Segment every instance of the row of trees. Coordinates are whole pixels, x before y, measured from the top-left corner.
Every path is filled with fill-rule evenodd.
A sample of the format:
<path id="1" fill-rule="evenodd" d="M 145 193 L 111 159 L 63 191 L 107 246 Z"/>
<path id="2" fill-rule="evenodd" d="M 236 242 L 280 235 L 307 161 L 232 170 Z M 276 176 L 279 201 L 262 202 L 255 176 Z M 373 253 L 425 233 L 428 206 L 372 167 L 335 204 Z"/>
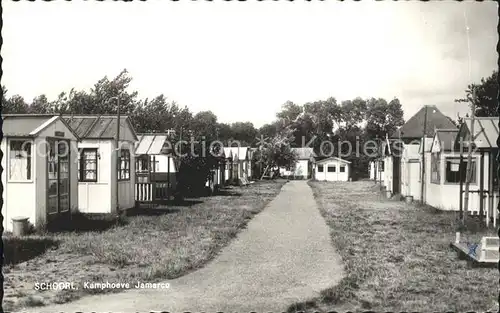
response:
<path id="1" fill-rule="evenodd" d="M 382 139 L 404 123 L 402 106 L 397 97 L 389 101 L 381 98 L 356 99 L 339 102 L 333 97 L 300 105 L 289 101 L 284 104 L 273 122 L 256 129 L 251 122 L 220 123 L 212 111 L 192 112 L 185 106 L 181 106 L 162 94 L 152 99 L 139 99 L 137 91 L 130 91 L 129 86 L 132 79 L 127 71 L 123 70 L 118 76 L 111 80 L 106 77 L 98 81 L 90 91 L 78 91 L 74 89 L 62 93 L 53 101 L 49 101 L 45 95 L 38 96 L 28 104 L 19 94 L 7 98 L 7 89 L 2 85 L 2 113 L 50 113 L 73 114 L 117 114 L 117 102 L 107 100 L 119 94 L 121 95 L 121 112 L 130 116 L 138 133 L 161 132 L 173 129 L 176 134 L 183 134 L 184 141 L 191 136 L 196 140 L 204 139 L 207 143 L 217 139 L 227 145 L 233 140 L 237 140 L 243 145 L 258 146 L 257 137 L 268 138 L 262 150 L 255 154 L 256 159 L 263 161 L 265 166 L 287 166 L 293 163 L 294 157 L 290 151 L 290 147 L 312 147 L 318 155 L 328 155 L 340 156 L 352 162 L 352 167 L 354 178 L 366 175 L 368 166 L 369 158 L 363 154 L 346 156 L 348 146 L 322 145 L 325 141 L 334 143 L 349 142 L 351 147 L 360 146 L 370 140 Z M 497 77 L 499 73 L 495 72 L 490 77 L 482 79 L 480 83 L 468 86 L 467 94 L 475 87 L 477 97 L 476 108 L 476 116 L 496 116 L 498 88 Z M 215 162 L 212 158 L 196 158 L 188 155 L 184 158 L 192 169 L 205 175 L 210 167 L 214 166 Z M 181 139 L 176 136 L 173 141 Z"/>

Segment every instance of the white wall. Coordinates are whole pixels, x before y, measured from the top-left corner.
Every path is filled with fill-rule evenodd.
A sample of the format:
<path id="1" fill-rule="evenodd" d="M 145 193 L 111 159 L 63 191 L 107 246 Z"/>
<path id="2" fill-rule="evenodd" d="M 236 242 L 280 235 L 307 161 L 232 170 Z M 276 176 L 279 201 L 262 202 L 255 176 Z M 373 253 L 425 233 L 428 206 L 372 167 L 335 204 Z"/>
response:
<path id="1" fill-rule="evenodd" d="M 3 221 L 3 226 L 6 231 L 12 231 L 12 218 L 18 216 L 24 216 L 29 218 L 29 222 L 35 224 L 36 222 L 36 196 L 37 194 L 35 186 L 36 176 L 36 168 L 34 168 L 36 162 L 35 158 L 32 159 L 32 180 L 25 182 L 13 182 L 8 179 L 9 175 L 9 166 L 10 152 L 8 148 L 9 146 L 10 138 L 4 138 L 1 143 L 1 148 L 4 153 L 1 162 L 4 171 L 1 178 L 4 189 L 2 194 L 4 203 L 2 207 Z"/>
<path id="2" fill-rule="evenodd" d="M 401 176 L 401 194 L 404 196 L 413 196 L 414 200 L 420 199 L 420 183 L 419 179 L 420 175 L 420 168 L 421 156 L 419 153 L 419 144 L 405 144 L 401 160 L 401 166 L 400 170 Z"/>
<path id="3" fill-rule="evenodd" d="M 100 156 L 97 162 L 97 182 L 78 182 L 79 202 L 79 208 L 81 212 L 88 213 L 111 213 L 111 199 L 115 196 L 111 192 L 111 184 L 115 183 L 112 177 L 111 168 L 112 158 L 114 158 L 113 151 L 114 146 L 112 140 L 83 140 L 78 145 L 79 148 L 97 148 Z"/>
<path id="4" fill-rule="evenodd" d="M 446 163 L 445 161 L 446 157 L 459 157 L 459 153 L 451 152 L 441 152 L 440 175 L 440 183 L 431 183 L 431 153 L 426 153 L 426 183 L 424 193 L 426 203 L 441 210 L 454 211 L 459 211 L 460 207 L 460 183 L 445 183 L 445 177 Z M 472 190 L 478 190 L 480 185 L 480 154 L 477 153 L 472 156 L 476 161 L 476 183 L 471 183 L 469 188 Z M 479 193 L 469 193 L 469 211 L 479 211 L 480 201 Z M 484 167 L 485 171 L 484 176 L 484 189 L 488 189 L 488 172 L 489 164 L 488 155 L 485 153 L 484 162 Z M 485 200 L 485 204 L 484 208 L 487 209 L 487 201 Z M 465 182 L 463 187 L 465 191 Z M 465 155 L 463 159 L 467 159 Z"/>
<path id="5" fill-rule="evenodd" d="M 392 192 L 393 187 L 392 182 L 393 180 L 392 175 L 393 171 L 392 156 L 387 156 L 383 158 L 384 162 L 384 170 L 382 174 L 383 179 L 382 180 L 382 185 L 385 186 L 387 191 L 391 191 Z"/>
<path id="6" fill-rule="evenodd" d="M 309 174 L 309 170 L 308 166 L 309 164 L 309 160 L 297 160 L 294 170 L 292 171 L 292 175 L 297 176 L 301 176 L 307 178 Z"/>
<path id="7" fill-rule="evenodd" d="M 100 156 L 98 160 L 98 178 L 97 182 L 78 182 L 79 202 L 79 210 L 85 213 L 116 213 L 116 195 L 116 159 L 115 144 L 113 140 L 94 140 L 88 139 L 79 143 L 79 148 L 98 148 L 98 152 Z M 119 194 L 119 205 L 120 209 L 125 209 L 134 207 L 135 203 L 135 163 L 134 142 L 120 141 L 121 149 L 130 149 L 130 180 L 122 181 L 118 182 Z"/>
<path id="8" fill-rule="evenodd" d="M 3 226 L 7 231 L 12 231 L 12 218 L 18 216 L 28 217 L 30 223 L 36 226 L 43 226 L 47 221 L 47 153 L 46 138 L 42 137 L 36 137 L 32 142 L 32 179 L 29 181 L 12 181 L 8 178 L 9 174 L 10 144 L 11 139 L 15 140 L 17 138 L 5 138 L 1 143 L 1 149 L 5 153 L 1 163 L 4 170 L 2 177 L 2 181 L 4 188 L 3 195 L 4 204 L 2 208 L 2 213 L 4 217 Z M 72 211 L 77 210 L 78 204 L 77 163 L 78 154 L 72 149 L 70 153 L 69 167 L 70 175 L 70 191 L 69 206 Z M 69 143 L 72 147 L 76 146 L 76 140 Z M 62 128 L 58 128 L 66 134 L 69 130 Z"/>
<path id="9" fill-rule="evenodd" d="M 329 181 L 349 181 L 350 172 L 350 166 L 346 163 L 339 160 L 330 160 L 325 162 L 317 162 L 315 170 L 315 176 L 317 180 L 324 181 L 324 180 Z M 335 172 L 328 172 L 328 166 L 335 166 Z M 323 165 L 323 172 L 318 172 L 318 166 Z M 340 167 L 345 165 L 345 172 L 340 172 Z"/>
<path id="10" fill-rule="evenodd" d="M 158 168 L 154 170 L 157 172 L 169 173 L 169 169 L 171 173 L 175 173 L 177 172 L 175 164 L 173 157 L 169 157 L 166 155 L 155 155 L 155 161 L 158 161 Z M 169 165 L 168 163 L 170 163 L 170 167 Z"/>

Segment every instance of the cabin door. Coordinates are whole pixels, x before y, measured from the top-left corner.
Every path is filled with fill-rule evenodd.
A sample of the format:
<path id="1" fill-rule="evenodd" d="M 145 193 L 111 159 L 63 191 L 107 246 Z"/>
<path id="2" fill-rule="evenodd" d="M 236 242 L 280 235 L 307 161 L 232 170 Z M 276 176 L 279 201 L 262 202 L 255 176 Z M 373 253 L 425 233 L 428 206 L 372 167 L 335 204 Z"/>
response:
<path id="1" fill-rule="evenodd" d="M 47 196 L 47 217 L 48 223 L 57 224 L 53 226 L 62 226 L 57 221 L 61 221 L 61 218 L 69 217 L 70 209 L 70 145 L 69 141 L 63 140 L 56 140 L 48 139 L 47 144 Z"/>
<path id="2" fill-rule="evenodd" d="M 407 178 L 408 189 L 407 193 L 411 196 L 416 200 L 420 200 L 420 185 L 419 180 L 420 174 L 419 169 L 420 171 L 420 163 L 417 161 L 419 160 L 415 161 L 410 160 L 408 164 L 408 180 Z"/>
<path id="3" fill-rule="evenodd" d="M 398 156 L 394 156 L 393 159 L 393 193 L 398 195 L 401 191 L 401 158 Z"/>

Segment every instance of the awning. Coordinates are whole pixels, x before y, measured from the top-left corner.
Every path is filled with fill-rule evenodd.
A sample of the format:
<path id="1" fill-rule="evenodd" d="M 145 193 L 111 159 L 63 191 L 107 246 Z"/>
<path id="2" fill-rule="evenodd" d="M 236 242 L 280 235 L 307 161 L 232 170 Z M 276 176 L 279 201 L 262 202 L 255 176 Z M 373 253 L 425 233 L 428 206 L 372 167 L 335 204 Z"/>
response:
<path id="1" fill-rule="evenodd" d="M 167 139 L 167 135 L 138 135 L 139 140 L 136 146 L 135 155 L 157 155 L 161 154 L 162 149 Z"/>

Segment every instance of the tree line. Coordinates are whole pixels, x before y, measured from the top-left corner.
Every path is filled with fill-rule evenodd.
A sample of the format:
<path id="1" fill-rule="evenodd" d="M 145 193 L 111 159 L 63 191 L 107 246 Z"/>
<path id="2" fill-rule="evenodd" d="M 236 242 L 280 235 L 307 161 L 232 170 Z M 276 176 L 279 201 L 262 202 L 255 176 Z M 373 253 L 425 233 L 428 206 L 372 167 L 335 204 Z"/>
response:
<path id="1" fill-rule="evenodd" d="M 132 78 L 125 68 L 119 75 L 112 79 L 102 78 L 88 91 L 72 89 L 68 92 L 61 92 L 54 101 L 49 101 L 45 95 L 36 96 L 29 104 L 19 95 L 7 96 L 7 88 L 2 85 L 2 113 L 97 114 L 117 114 L 117 102 L 108 100 L 119 94 L 121 99 L 120 110 L 122 114 L 130 116 L 137 133 L 165 132 L 173 129 L 177 135 L 174 141 L 180 139 L 179 134 L 183 133 L 183 141 L 192 136 L 195 140 L 204 139 L 207 143 L 217 139 L 227 146 L 232 141 L 238 141 L 241 145 L 258 147 L 258 137 L 266 138 L 269 143 L 266 149 L 255 155 L 267 165 L 286 166 L 294 161 L 288 148 L 307 146 L 313 148 L 316 154 L 326 156 L 340 156 L 352 162 L 352 169 L 354 178 L 366 176 L 369 159 L 366 155 L 346 155 L 348 146 L 322 145 L 322 142 L 349 142 L 351 146 L 361 145 L 370 140 L 380 140 L 389 135 L 404 123 L 402 106 L 398 98 L 389 101 L 381 98 L 355 99 L 338 102 L 334 97 L 322 100 L 300 104 L 289 101 L 283 104 L 274 121 L 257 128 L 250 122 L 221 123 L 213 112 L 209 111 L 194 112 L 161 94 L 154 98 L 139 99 L 137 91 L 129 91 Z M 498 73 L 496 70 L 490 77 L 484 78 L 478 83 L 470 85 L 465 91 L 468 98 L 474 88 L 476 93 L 475 111 L 477 116 L 497 116 Z"/>

